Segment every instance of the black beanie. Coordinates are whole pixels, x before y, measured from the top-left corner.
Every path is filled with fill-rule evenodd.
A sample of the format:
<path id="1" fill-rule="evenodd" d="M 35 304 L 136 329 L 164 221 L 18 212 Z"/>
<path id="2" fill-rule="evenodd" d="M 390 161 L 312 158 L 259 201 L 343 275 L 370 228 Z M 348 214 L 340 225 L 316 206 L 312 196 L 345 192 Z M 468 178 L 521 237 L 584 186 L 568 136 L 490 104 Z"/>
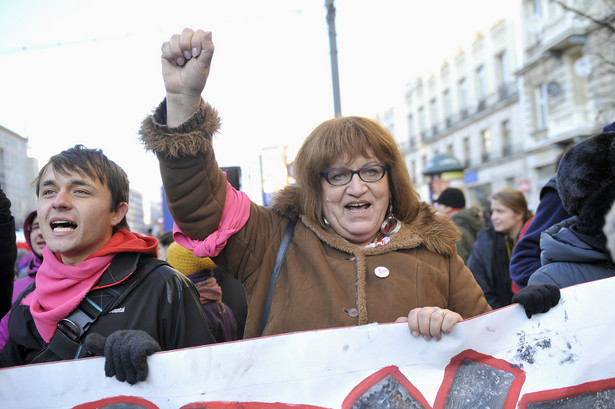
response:
<path id="1" fill-rule="evenodd" d="M 466 203 L 465 198 L 463 193 L 460 189 L 454 188 L 446 188 L 434 202 L 447 206 L 454 208 L 465 208 Z"/>
<path id="2" fill-rule="evenodd" d="M 585 140 L 575 145 L 562 157 L 557 170 L 557 182 L 558 192 L 564 207 L 569 214 L 578 216 L 577 231 L 592 235 L 599 235 L 602 231 L 606 215 L 615 199 L 615 134 L 609 132 L 596 135 Z"/>

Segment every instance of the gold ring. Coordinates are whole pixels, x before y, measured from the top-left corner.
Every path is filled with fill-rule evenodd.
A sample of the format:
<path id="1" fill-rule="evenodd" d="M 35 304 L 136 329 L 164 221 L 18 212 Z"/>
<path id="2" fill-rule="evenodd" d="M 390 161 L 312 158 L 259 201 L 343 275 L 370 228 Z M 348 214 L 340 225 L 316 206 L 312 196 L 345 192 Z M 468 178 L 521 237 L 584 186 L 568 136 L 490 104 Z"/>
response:
<path id="1" fill-rule="evenodd" d="M 444 318 L 446 314 L 443 310 L 439 309 L 435 311 L 435 312 L 439 314 Z"/>

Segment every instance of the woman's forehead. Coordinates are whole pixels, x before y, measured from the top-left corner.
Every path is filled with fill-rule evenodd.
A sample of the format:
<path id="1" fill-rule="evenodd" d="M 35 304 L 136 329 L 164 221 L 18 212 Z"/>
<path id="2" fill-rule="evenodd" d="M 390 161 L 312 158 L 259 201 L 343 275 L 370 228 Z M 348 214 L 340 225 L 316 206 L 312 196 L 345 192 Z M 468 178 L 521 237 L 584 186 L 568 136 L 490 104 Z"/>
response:
<path id="1" fill-rule="evenodd" d="M 353 155 L 347 152 L 345 152 L 340 155 L 333 161 L 332 166 L 346 166 L 358 162 L 366 162 L 364 163 L 375 161 L 376 159 L 369 148 L 364 154 L 358 153 Z"/>

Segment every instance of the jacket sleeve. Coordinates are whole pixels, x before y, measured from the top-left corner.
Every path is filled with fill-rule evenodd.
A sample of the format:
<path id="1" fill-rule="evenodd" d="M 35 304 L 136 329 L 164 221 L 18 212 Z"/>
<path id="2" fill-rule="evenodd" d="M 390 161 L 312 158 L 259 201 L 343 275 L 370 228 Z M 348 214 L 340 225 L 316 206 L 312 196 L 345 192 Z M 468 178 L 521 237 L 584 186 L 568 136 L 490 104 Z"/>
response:
<path id="1" fill-rule="evenodd" d="M 476 281 L 480 286 L 489 305 L 497 305 L 497 295 L 492 287 L 489 280 L 490 268 L 490 263 L 494 249 L 493 248 L 493 244 L 489 239 L 486 229 L 479 233 L 477 240 L 474 245 L 468 260 L 467 266 L 472 273 Z"/>
<path id="2" fill-rule="evenodd" d="M 487 302 L 480 286 L 478 285 L 471 272 L 464 264 L 460 257 L 451 256 L 451 267 L 449 304 L 448 308 L 458 313 L 465 319 L 491 311 L 491 308 Z"/>
<path id="3" fill-rule="evenodd" d="M 544 195 L 539 204 L 534 218 L 527 229 L 524 235 L 514 247 L 510 263 L 510 273 L 512 278 L 520 288 L 524 288 L 528 283 L 530 276 L 541 267 L 540 254 L 540 236 L 542 232 L 557 223 L 570 217 L 564 208 L 556 190 L 550 190 Z"/>
<path id="4" fill-rule="evenodd" d="M 4 316 L 10 309 L 15 275 L 15 264 L 17 253 L 15 230 L 15 222 L 10 210 L 11 204 L 10 200 L 6 197 L 5 193 L 0 189 L 0 317 Z"/>
<path id="5" fill-rule="evenodd" d="M 143 121 L 140 131 L 141 138 L 146 148 L 156 153 L 158 160 L 167 203 L 174 220 L 183 232 L 193 239 L 202 240 L 217 229 L 221 218 L 226 196 L 226 179 L 216 161 L 212 144 L 212 138 L 219 128 L 220 120 L 214 108 L 202 101 L 199 110 L 183 124 L 176 128 L 166 127 L 166 103 L 163 101 L 153 114 Z"/>

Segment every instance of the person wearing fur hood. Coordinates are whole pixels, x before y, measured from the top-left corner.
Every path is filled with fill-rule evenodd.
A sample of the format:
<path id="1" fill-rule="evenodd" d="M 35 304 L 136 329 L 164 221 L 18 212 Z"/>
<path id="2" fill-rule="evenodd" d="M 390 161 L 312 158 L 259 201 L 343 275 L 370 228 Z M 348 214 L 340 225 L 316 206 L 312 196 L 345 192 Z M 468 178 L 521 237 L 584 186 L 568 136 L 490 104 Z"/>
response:
<path id="1" fill-rule="evenodd" d="M 552 226 L 541 234 L 540 242 L 542 267 L 532 274 L 528 280 L 529 284 L 552 283 L 562 288 L 581 283 L 615 276 L 615 266 L 612 256 L 607 248 L 607 240 L 603 230 L 607 213 L 615 201 L 615 132 L 606 131 L 582 141 L 571 148 L 562 158 L 559 164 L 556 177 L 560 197 L 565 210 L 572 216 Z"/>
<path id="2" fill-rule="evenodd" d="M 294 162 L 296 186 L 289 186 L 277 193 L 272 207 L 267 208 L 250 201 L 245 194 L 232 188 L 217 165 L 211 140 L 220 127 L 220 120 L 216 110 L 201 98 L 214 50 L 211 32 L 185 30 L 162 45 L 162 65 L 167 97 L 143 123 L 140 132 L 145 148 L 156 153 L 169 208 L 175 222 L 174 235 L 176 242 L 192 250 L 199 257 L 211 257 L 217 265 L 244 283 L 249 306 L 244 338 L 308 330 L 366 324 L 374 322 L 407 322 L 413 336 L 438 339 L 459 321 L 491 310 L 472 274 L 456 254 L 455 244 L 459 238 L 459 231 L 448 217 L 437 214 L 429 204 L 421 202 L 412 185 L 404 160 L 391 134 L 375 121 L 360 117 L 335 118 L 320 124 L 306 139 Z M 296 226 L 273 292 L 269 313 L 263 315 L 277 252 L 287 227 L 294 219 Z"/>

